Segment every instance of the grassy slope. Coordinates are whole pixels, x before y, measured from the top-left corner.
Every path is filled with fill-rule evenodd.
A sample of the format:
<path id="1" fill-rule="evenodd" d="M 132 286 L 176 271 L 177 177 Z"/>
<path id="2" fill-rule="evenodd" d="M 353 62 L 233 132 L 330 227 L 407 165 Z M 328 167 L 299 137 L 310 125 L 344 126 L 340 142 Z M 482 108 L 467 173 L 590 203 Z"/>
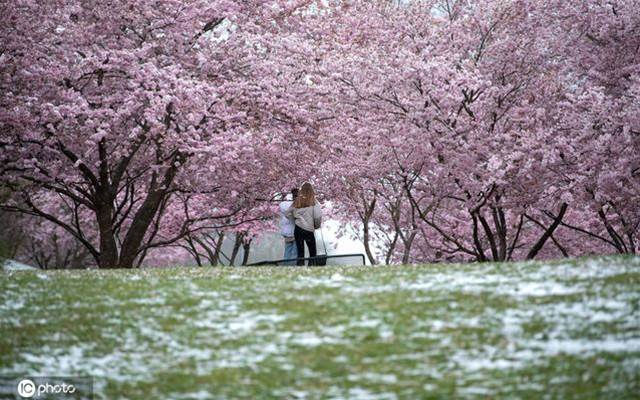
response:
<path id="1" fill-rule="evenodd" d="M 317 398 L 321 397 L 381 399 L 454 396 L 467 397 L 539 398 L 545 394 L 555 398 L 631 397 L 640 392 L 640 259 L 623 257 L 567 261 L 552 263 L 437 265 L 410 267 L 296 269 L 292 268 L 180 269 L 130 271 L 28 272 L 0 274 L 0 375 L 95 375 L 98 398 L 219 398 L 256 397 Z"/>

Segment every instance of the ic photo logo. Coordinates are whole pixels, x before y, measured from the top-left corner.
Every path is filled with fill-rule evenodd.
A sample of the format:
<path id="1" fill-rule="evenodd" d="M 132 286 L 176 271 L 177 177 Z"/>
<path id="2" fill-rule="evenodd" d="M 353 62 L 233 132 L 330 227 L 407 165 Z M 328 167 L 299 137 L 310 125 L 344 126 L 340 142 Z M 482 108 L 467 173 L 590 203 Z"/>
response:
<path id="1" fill-rule="evenodd" d="M 20 396 L 24 398 L 29 398 L 33 397 L 36 391 L 36 387 L 34 382 L 32 380 L 28 379 L 24 379 L 19 382 L 17 387 L 17 391 Z"/>
<path id="2" fill-rule="evenodd" d="M 30 379 L 22 379 L 17 386 L 17 391 L 20 396 L 24 398 L 30 398 L 34 397 L 38 398 L 43 395 L 64 395 L 76 393 L 76 387 L 72 384 L 63 383 L 59 384 L 43 383 L 37 385 Z"/>

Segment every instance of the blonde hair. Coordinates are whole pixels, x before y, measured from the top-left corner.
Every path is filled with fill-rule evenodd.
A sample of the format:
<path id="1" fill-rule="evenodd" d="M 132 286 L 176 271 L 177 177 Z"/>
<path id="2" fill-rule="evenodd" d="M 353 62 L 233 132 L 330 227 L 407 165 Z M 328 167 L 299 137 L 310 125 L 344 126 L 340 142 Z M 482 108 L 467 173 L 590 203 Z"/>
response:
<path id="1" fill-rule="evenodd" d="M 313 187 L 309 182 L 305 182 L 302 186 L 297 197 L 294 202 L 294 208 L 302 208 L 314 206 L 316 202 L 315 193 Z"/>

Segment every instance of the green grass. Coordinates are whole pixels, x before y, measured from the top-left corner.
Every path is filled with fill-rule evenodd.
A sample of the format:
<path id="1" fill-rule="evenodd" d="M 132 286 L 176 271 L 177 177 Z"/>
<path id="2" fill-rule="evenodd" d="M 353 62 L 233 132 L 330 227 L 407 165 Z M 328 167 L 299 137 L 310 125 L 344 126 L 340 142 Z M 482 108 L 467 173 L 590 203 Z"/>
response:
<path id="1" fill-rule="evenodd" d="M 359 399 L 432 398 L 638 398 L 640 383 L 640 257 L 607 257 L 542 263 L 435 265 L 394 267 L 258 268 L 181 268 L 128 271 L 82 271 L 0 273 L 0 375 L 93 375 L 97 398 L 355 398 Z"/>

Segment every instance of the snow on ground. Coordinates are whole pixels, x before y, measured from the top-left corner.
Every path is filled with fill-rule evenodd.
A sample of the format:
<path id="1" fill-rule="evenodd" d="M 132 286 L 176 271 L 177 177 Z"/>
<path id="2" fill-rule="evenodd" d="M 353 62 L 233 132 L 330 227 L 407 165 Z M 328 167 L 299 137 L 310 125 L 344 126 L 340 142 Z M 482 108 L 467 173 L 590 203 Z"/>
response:
<path id="1" fill-rule="evenodd" d="M 529 393 L 543 393 L 551 385 L 564 392 L 596 383 L 598 392 L 621 396 L 639 387 L 630 379 L 640 373 L 640 258 L 603 258 L 572 263 L 537 263 L 454 265 L 360 269 L 228 269 L 209 274 L 201 270 L 177 271 L 18 273 L 0 275 L 0 322 L 2 327 L 0 375 L 90 375 L 95 377 L 98 397 L 153 395 L 174 398 L 249 397 L 266 392 L 278 397 L 388 399 L 420 396 L 426 392 L 475 397 L 507 397 L 515 385 Z M 163 382 L 198 377 L 197 383 L 188 387 L 165 387 Z M 520 382 L 520 376 L 528 376 L 528 382 Z M 584 379 L 606 375 L 607 379 Z"/>
<path id="2" fill-rule="evenodd" d="M 2 270 L 7 271 L 12 271 L 33 270 L 37 270 L 37 268 L 14 260 L 5 260 L 4 262 L 0 261 L 1 267 L 2 265 Z"/>

